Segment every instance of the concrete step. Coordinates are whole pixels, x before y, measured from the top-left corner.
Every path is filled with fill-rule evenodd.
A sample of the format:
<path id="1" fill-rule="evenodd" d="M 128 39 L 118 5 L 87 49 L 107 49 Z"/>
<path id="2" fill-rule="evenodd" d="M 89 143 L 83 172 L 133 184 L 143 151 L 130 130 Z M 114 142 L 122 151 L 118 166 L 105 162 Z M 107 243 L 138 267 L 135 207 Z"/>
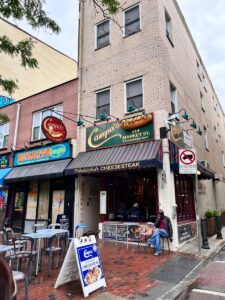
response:
<path id="1" fill-rule="evenodd" d="M 208 300 L 220 300 L 225 299 L 225 293 L 216 292 L 212 291 L 196 289 L 193 289 L 191 292 L 189 297 L 188 300 L 203 300 L 201 299 Z"/>

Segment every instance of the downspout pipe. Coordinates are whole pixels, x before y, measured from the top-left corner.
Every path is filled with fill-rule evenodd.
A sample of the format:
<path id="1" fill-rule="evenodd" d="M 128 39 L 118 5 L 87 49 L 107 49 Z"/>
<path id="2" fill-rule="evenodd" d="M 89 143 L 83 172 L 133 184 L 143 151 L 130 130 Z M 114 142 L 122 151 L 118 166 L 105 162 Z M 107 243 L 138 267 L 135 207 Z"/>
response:
<path id="1" fill-rule="evenodd" d="M 14 137 L 13 144 L 14 150 L 16 149 L 17 139 L 18 133 L 18 129 L 20 114 L 21 105 L 19 102 L 17 105 L 16 120 L 15 126 Z"/>

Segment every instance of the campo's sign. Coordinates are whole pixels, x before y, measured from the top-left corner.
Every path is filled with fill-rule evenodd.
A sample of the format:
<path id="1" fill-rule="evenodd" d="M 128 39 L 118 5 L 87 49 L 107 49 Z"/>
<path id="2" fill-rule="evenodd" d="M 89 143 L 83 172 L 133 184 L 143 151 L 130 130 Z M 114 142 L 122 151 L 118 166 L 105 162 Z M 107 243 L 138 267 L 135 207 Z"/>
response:
<path id="1" fill-rule="evenodd" d="M 65 126 L 63 122 L 59 119 L 53 116 L 49 116 L 45 118 L 44 118 L 41 126 L 43 134 L 50 140 L 54 142 L 62 142 L 66 139 L 67 133 L 66 127 Z"/>
<path id="2" fill-rule="evenodd" d="M 14 160 L 14 166 L 18 166 L 36 163 L 38 163 L 56 160 L 67 158 L 71 156 L 71 151 L 69 142 L 65 142 L 60 144 L 50 145 L 38 148 L 23 151 L 15 153 Z"/>
<path id="3" fill-rule="evenodd" d="M 154 134 L 153 121 L 142 127 L 136 129 L 130 130 L 125 130 L 120 127 L 120 124 L 117 120 L 116 122 L 108 123 L 101 125 L 87 128 L 86 137 L 86 151 L 91 150 L 95 150 L 103 148 L 107 148 L 109 147 L 142 142 L 154 139 Z"/>
<path id="4" fill-rule="evenodd" d="M 7 168 L 9 167 L 9 163 L 10 157 L 6 155 L 7 156 L 0 156 L 0 169 Z"/>

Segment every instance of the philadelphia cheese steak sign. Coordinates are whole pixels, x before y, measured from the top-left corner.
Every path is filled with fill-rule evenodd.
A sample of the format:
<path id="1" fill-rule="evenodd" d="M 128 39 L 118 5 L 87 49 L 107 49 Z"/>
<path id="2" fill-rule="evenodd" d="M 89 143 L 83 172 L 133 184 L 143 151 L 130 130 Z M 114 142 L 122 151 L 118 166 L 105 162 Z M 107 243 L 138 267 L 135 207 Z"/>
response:
<path id="1" fill-rule="evenodd" d="M 79 169 L 76 169 L 76 172 L 81 174 L 82 173 L 95 173 L 99 172 L 116 171 L 130 169 L 135 169 L 143 167 L 141 165 L 142 162 L 128 162 L 130 163 L 125 163 L 109 165 L 102 166 L 88 167 Z"/>
<path id="2" fill-rule="evenodd" d="M 121 124 L 118 120 L 117 122 L 108 123 L 101 125 L 87 128 L 86 141 L 86 151 L 99 149 L 128 144 L 136 143 L 139 142 L 143 142 L 154 139 L 153 120 L 146 125 L 132 130 L 126 130 L 121 128 Z"/>
<path id="3" fill-rule="evenodd" d="M 44 146 L 45 147 L 36 148 L 28 150 L 15 153 L 14 160 L 14 166 L 18 166 L 36 163 L 38 163 L 56 160 L 62 159 L 70 157 L 70 146 L 69 142 L 64 142 L 64 143 L 52 145 Z"/>

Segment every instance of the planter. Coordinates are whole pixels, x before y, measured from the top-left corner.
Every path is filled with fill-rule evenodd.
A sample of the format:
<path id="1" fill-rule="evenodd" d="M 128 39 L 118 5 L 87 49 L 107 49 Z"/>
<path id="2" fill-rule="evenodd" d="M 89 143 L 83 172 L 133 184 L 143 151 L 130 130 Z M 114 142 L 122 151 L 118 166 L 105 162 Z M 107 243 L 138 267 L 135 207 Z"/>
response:
<path id="1" fill-rule="evenodd" d="M 225 226 L 225 214 L 221 214 L 221 225 L 224 226 Z"/>
<path id="2" fill-rule="evenodd" d="M 204 219 L 206 220 L 206 222 L 207 236 L 212 236 L 216 234 L 216 226 L 215 217 L 210 217 L 212 218 L 208 218 Z"/>

